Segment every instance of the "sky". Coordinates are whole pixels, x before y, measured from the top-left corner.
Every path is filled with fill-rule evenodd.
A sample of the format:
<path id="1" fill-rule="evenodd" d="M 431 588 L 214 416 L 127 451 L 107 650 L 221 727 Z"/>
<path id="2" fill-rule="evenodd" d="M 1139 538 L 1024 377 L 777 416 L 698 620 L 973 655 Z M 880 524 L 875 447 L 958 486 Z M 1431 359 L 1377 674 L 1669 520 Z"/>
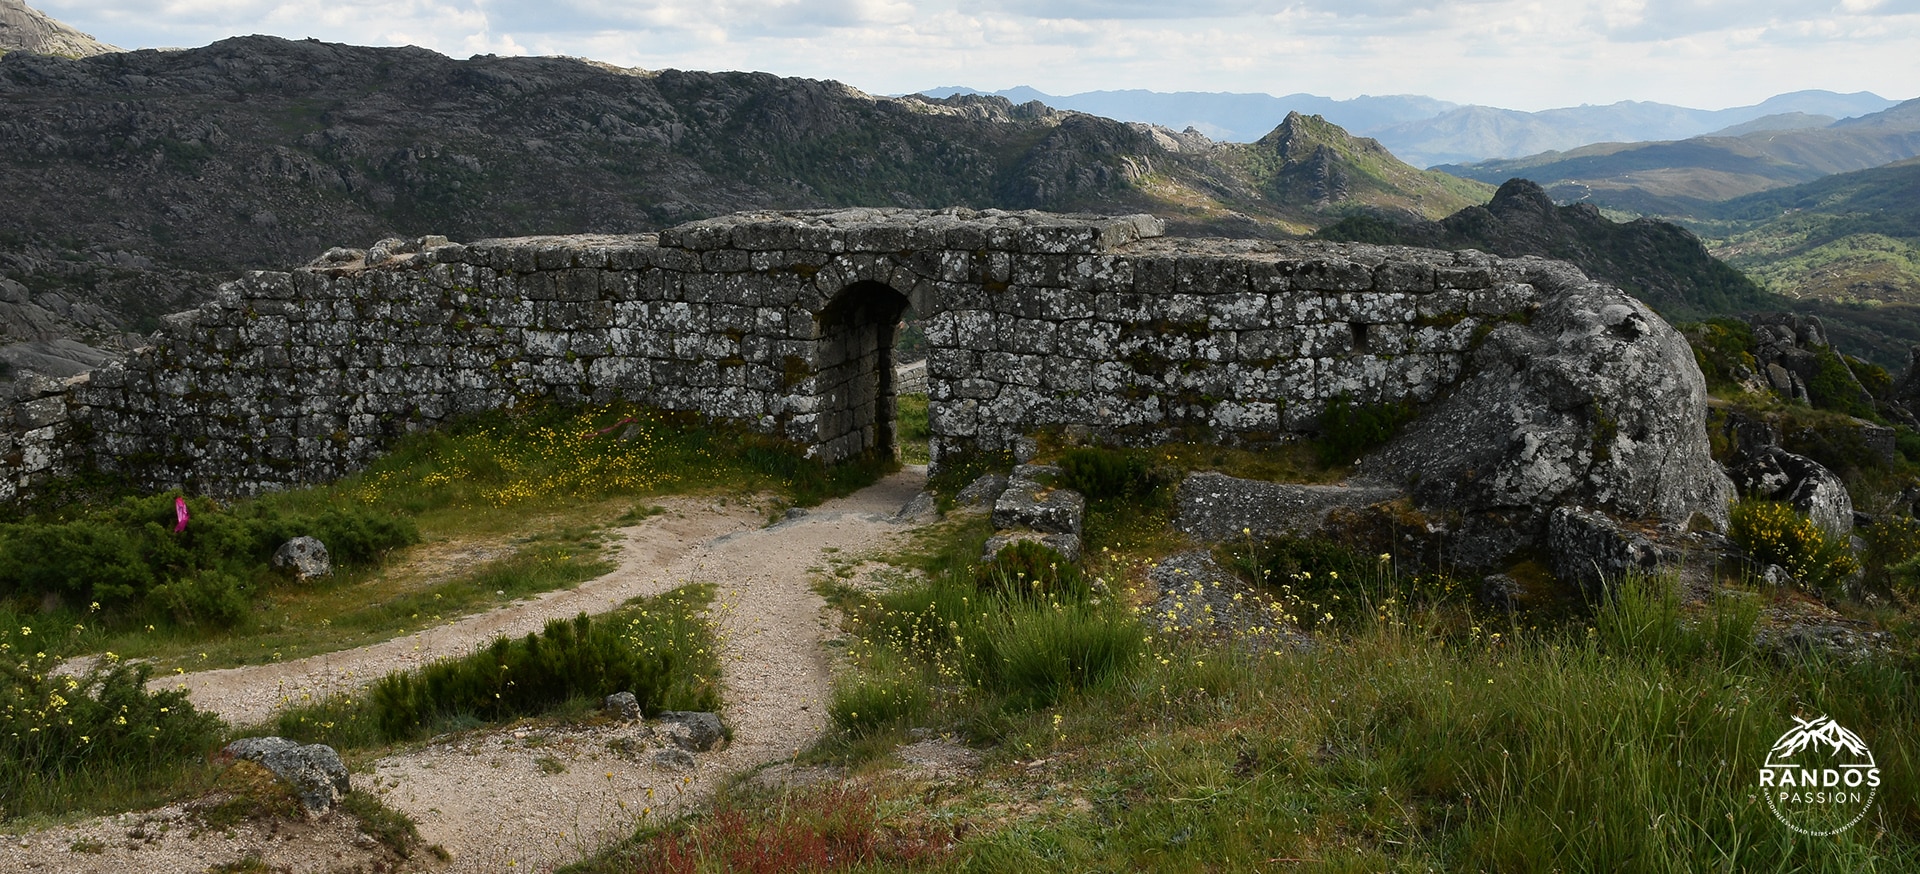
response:
<path id="1" fill-rule="evenodd" d="M 31 6 L 122 48 L 199 46 L 228 36 L 258 33 L 366 45 L 417 45 L 459 58 L 480 54 L 568 55 L 644 69 L 745 70 L 840 81 L 874 94 L 899 94 L 955 84 L 990 91 L 1026 84 L 1052 95 L 1115 89 L 1305 93 L 1344 99 L 1362 95 L 1410 94 L 1524 110 L 1641 99 L 1709 109 L 1752 104 L 1778 93 L 1809 89 L 1871 91 L 1893 100 L 1920 96 L 1920 0 L 1296 0 L 625 0 L 28 0 Z"/>

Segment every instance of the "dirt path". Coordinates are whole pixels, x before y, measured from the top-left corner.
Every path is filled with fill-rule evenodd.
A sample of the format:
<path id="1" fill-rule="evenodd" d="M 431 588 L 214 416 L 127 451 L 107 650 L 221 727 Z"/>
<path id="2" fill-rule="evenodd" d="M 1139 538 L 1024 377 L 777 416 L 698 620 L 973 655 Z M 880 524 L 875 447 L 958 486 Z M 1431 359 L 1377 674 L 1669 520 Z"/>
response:
<path id="1" fill-rule="evenodd" d="M 377 790 L 387 804 L 414 817 L 426 842 L 451 851 L 450 872 L 541 870 L 628 835 L 641 820 L 667 818 L 706 798 L 727 775 L 791 756 L 815 740 L 826 726 L 827 662 L 820 640 L 829 620 L 810 580 L 829 554 L 850 556 L 882 547 L 907 527 L 893 517 L 924 485 L 924 471 L 909 469 L 860 492 L 770 527 L 751 505 L 695 499 L 662 502 L 670 511 L 623 531 L 617 570 L 592 581 L 381 644 L 287 663 L 211 671 L 168 680 L 186 684 L 195 703 L 237 724 L 264 722 L 281 703 L 324 694 L 436 658 L 463 654 L 496 636 L 536 630 L 551 618 L 603 612 L 635 596 L 657 594 L 690 582 L 710 582 L 720 587 L 715 616 L 721 633 L 725 716 L 735 736 L 730 747 L 686 761 L 663 757 L 647 726 L 480 733 L 382 759 L 367 773 L 355 773 L 355 788 Z M 202 870 L 237 857 L 236 841 L 219 836 L 128 841 L 124 816 L 45 832 L 0 844 L 0 869 L 56 871 Z M 298 871 L 333 871 L 346 861 L 337 846 L 327 853 L 267 854 L 266 861 Z M 71 853 L 75 841 L 104 834 L 105 853 Z"/>

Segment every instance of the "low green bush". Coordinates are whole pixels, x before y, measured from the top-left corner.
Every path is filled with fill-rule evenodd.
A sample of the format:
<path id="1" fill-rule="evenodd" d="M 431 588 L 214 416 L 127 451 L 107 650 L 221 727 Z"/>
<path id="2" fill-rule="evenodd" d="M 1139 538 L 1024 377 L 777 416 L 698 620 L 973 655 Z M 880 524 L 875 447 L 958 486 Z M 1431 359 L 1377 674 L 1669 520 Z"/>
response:
<path id="1" fill-rule="evenodd" d="M 52 673 L 56 658 L 30 651 L 32 639 L 9 634 L 0 645 L 0 791 L 1 817 L 72 810 L 77 804 L 164 784 L 171 775 L 202 760 L 219 741 L 223 727 L 217 717 L 196 711 L 181 690 L 148 691 L 149 666 L 127 664 L 109 656 L 101 666 L 76 677 Z"/>
<path id="2" fill-rule="evenodd" d="M 516 639 L 503 637 L 467 657 L 438 661 L 416 672 L 395 672 L 377 681 L 365 695 L 337 697 L 281 712 L 275 730 L 282 736 L 349 749 L 423 737 L 435 732 L 548 714 L 577 701 L 597 702 L 618 690 L 633 692 L 644 711 L 719 709 L 718 657 L 711 631 L 701 614 L 714 595 L 710 585 L 682 588 L 602 616 L 549 621 L 542 631 Z"/>
<path id="3" fill-rule="evenodd" d="M 185 529 L 176 531 L 175 495 L 133 497 L 62 520 L 30 520 L 0 526 L 0 598 L 43 600 L 51 597 L 73 608 L 88 607 L 102 611 L 110 623 L 128 624 L 165 619 L 184 625 L 229 626 L 243 619 L 261 585 L 274 581 L 270 558 L 279 545 L 296 536 L 311 535 L 325 542 L 334 561 L 342 566 L 368 565 L 390 549 L 417 541 L 418 533 L 410 520 L 359 507 L 331 507 L 314 514 L 297 513 L 254 501 L 230 509 L 205 498 L 187 498 L 190 519 Z"/>
<path id="4" fill-rule="evenodd" d="M 1163 485 L 1163 478 L 1157 474 L 1149 455 L 1139 451 L 1088 447 L 1076 447 L 1065 450 L 1060 461 L 1063 476 L 1062 485 L 1080 491 L 1090 503 L 1142 496 Z"/>
<path id="5" fill-rule="evenodd" d="M 600 697 L 619 691 L 632 691 L 646 712 L 660 711 L 675 653 L 647 651 L 635 645 L 616 623 L 598 622 L 583 614 L 571 621 L 551 620 L 541 633 L 514 640 L 498 638 L 486 649 L 468 658 L 434 663 L 416 674 L 395 673 L 377 682 L 372 691 L 372 701 L 383 736 L 394 741 L 421 737 L 443 718 L 464 715 L 490 722 L 541 713 L 576 697 Z"/>
<path id="6" fill-rule="evenodd" d="M 1858 564 L 1846 540 L 1829 536 L 1809 519 L 1780 502 L 1747 500 L 1737 503 L 1731 511 L 1728 535 L 1758 569 L 1777 564 L 1812 590 L 1824 594 L 1833 594 L 1844 581 L 1858 570 Z"/>

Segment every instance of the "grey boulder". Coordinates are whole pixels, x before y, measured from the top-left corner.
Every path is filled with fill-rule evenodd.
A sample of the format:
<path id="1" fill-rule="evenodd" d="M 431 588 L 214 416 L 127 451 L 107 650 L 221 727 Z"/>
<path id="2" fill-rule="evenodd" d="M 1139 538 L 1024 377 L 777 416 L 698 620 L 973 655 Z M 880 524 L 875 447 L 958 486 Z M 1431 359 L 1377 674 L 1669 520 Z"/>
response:
<path id="1" fill-rule="evenodd" d="M 244 760 L 257 763 L 291 786 L 307 810 L 322 812 L 330 810 L 342 796 L 351 791 L 348 770 L 333 747 L 320 744 L 302 744 L 277 736 L 237 739 L 222 749 L 219 757 L 226 761 Z"/>
<path id="2" fill-rule="evenodd" d="M 329 552 L 322 541 L 310 536 L 299 536 L 288 541 L 277 549 L 271 560 L 273 567 L 292 573 L 296 580 L 304 581 L 330 575 L 332 568 Z"/>

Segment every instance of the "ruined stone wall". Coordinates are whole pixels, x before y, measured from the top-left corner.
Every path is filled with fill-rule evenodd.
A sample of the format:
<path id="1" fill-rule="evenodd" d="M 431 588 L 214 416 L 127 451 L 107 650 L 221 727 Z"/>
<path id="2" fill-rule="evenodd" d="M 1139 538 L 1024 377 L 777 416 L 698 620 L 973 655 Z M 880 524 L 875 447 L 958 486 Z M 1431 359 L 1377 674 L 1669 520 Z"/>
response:
<path id="1" fill-rule="evenodd" d="M 434 238 L 332 252 L 300 271 L 248 275 L 201 309 L 170 317 L 149 348 L 12 410 L 13 428 L 0 439 L 0 494 L 91 464 L 150 484 L 232 494 L 333 479 L 365 464 L 398 433 L 540 398 L 571 402 L 622 399 L 745 422 L 834 461 L 891 441 L 891 336 L 904 303 L 926 320 L 928 392 L 936 462 L 968 449 L 1001 450 L 1033 431 L 1059 428 L 1132 443 L 1191 438 L 1259 445 L 1311 430 L 1328 400 L 1343 395 L 1359 402 L 1431 398 L 1461 376 L 1466 353 L 1487 324 L 1524 315 L 1541 296 L 1529 279 L 1539 261 L 1344 244 L 1160 239 L 1157 220 L 970 211 L 852 210 L 828 213 L 752 213 L 698 222 L 652 236 L 531 238 L 458 245 Z M 42 420 L 58 406 L 59 427 Z"/>

